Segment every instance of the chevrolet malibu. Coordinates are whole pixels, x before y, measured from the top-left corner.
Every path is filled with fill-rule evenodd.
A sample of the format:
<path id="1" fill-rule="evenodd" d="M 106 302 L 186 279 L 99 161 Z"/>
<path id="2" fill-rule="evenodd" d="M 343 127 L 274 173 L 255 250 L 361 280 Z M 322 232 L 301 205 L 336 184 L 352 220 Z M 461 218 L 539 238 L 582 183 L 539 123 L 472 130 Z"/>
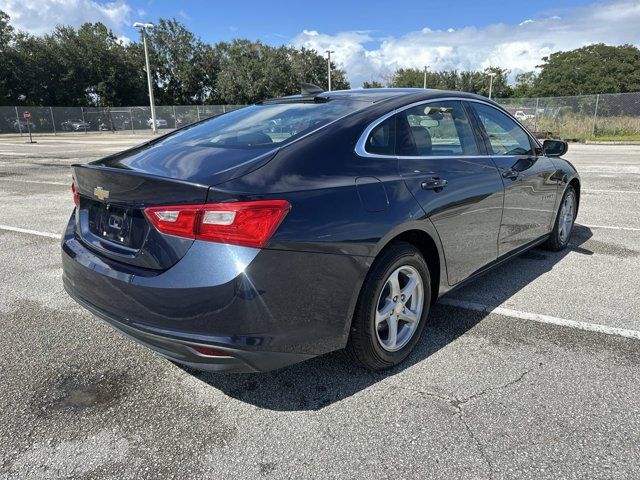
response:
<path id="1" fill-rule="evenodd" d="M 372 370 L 386 369 L 404 360 L 420 340 L 431 305 L 442 295 L 537 244 L 556 251 L 567 247 L 580 201 L 580 178 L 572 165 L 559 157 L 567 151 L 567 143 L 550 139 L 541 144 L 503 108 L 486 98 L 465 93 L 416 89 L 376 89 L 327 92 L 307 85 L 301 95 L 269 100 L 177 130 L 133 148 L 92 163 L 73 166 L 74 211 L 62 239 L 63 285 L 75 300 L 121 332 L 175 362 L 197 369 L 242 372 L 267 371 L 344 348 L 353 360 Z"/>

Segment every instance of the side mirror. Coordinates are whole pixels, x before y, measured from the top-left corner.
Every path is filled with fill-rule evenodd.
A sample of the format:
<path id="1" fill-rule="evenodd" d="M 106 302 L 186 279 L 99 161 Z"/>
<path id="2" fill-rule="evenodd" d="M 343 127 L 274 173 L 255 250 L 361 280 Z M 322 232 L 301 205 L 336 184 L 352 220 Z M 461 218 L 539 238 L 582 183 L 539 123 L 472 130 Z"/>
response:
<path id="1" fill-rule="evenodd" d="M 551 157 L 559 157 L 563 155 L 567 152 L 568 148 L 567 142 L 559 140 L 544 140 L 543 145 L 543 150 L 545 155 Z"/>

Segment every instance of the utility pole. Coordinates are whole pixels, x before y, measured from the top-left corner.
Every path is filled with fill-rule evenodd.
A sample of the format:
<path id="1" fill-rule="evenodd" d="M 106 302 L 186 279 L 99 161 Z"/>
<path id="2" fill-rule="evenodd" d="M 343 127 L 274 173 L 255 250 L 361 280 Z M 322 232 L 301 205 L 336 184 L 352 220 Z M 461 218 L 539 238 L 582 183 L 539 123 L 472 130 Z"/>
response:
<path id="1" fill-rule="evenodd" d="M 332 91 L 331 76 L 331 54 L 336 52 L 331 50 L 326 50 L 327 56 L 328 79 L 328 91 Z"/>
<path id="2" fill-rule="evenodd" d="M 149 96 L 151 112 L 152 128 L 153 134 L 157 134 L 157 129 L 153 89 L 152 77 L 148 53 L 146 29 L 154 29 L 154 25 L 150 23 L 135 22 L 132 27 L 140 28 L 142 34 L 145 57 L 146 70 L 148 83 Z"/>
<path id="3" fill-rule="evenodd" d="M 423 85 L 423 89 L 426 89 L 427 87 L 427 71 L 429 67 L 429 65 L 425 65 L 424 68 L 424 76 Z"/>
<path id="4" fill-rule="evenodd" d="M 493 79 L 496 75 L 496 73 L 494 72 L 490 72 L 487 74 L 490 78 L 489 95 L 489 99 L 493 98 L 492 97 L 492 87 Z"/>

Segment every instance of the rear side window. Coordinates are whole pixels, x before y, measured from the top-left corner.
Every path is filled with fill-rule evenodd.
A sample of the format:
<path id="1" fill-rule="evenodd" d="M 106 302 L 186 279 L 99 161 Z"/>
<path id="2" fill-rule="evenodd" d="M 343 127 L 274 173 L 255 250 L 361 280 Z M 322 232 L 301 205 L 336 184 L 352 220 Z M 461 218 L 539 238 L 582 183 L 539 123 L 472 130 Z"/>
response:
<path id="1" fill-rule="evenodd" d="M 461 103 L 457 101 L 446 101 L 434 103 L 422 104 L 399 113 L 396 126 L 397 136 L 396 153 L 400 156 L 461 156 L 478 155 L 479 151 L 474 134 L 465 111 Z"/>
<path id="2" fill-rule="evenodd" d="M 493 155 L 533 155 L 533 148 L 528 134 L 513 120 L 503 113 L 496 109 L 484 104 L 474 102 L 471 104 L 478 116 L 487 134 Z"/>
<path id="3" fill-rule="evenodd" d="M 322 103 L 306 102 L 291 102 L 249 106 L 214 118 L 186 129 L 179 131 L 163 140 L 162 144 L 172 145 L 205 146 L 229 148 L 263 148 L 281 145 L 359 109 L 368 103 L 342 100 L 331 100 Z"/>
<path id="4" fill-rule="evenodd" d="M 395 155 L 395 116 L 392 116 L 379 124 L 373 129 L 366 140 L 365 149 L 367 153 L 382 155 Z"/>

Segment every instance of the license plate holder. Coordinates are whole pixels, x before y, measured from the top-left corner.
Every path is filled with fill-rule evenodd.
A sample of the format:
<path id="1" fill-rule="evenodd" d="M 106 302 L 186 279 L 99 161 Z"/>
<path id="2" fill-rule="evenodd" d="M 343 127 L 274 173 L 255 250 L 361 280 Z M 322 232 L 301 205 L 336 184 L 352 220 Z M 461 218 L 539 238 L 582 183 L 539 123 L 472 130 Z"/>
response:
<path id="1" fill-rule="evenodd" d="M 132 224 L 133 216 L 130 209 L 107 204 L 102 206 L 96 214 L 95 224 L 96 228 L 96 232 L 100 237 L 112 242 L 127 246 L 131 246 L 132 235 Z"/>

